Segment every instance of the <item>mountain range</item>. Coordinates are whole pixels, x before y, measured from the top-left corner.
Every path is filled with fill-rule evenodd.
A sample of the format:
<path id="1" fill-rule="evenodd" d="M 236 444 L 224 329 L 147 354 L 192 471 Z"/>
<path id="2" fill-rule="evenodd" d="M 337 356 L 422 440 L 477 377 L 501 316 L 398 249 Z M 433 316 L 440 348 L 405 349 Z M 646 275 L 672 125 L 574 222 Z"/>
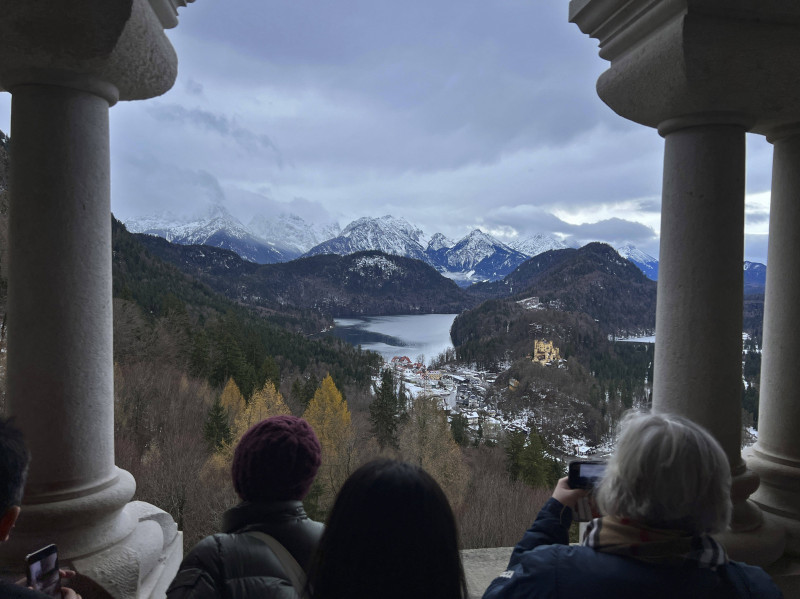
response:
<path id="1" fill-rule="evenodd" d="M 284 214 L 270 218 L 257 214 L 247 227 L 230 214 L 223 206 L 216 205 L 199 217 L 181 220 L 169 215 L 130 219 L 124 223 L 130 232 L 155 235 L 181 245 L 208 245 L 234 251 L 245 260 L 259 264 L 271 264 L 285 262 L 296 258 L 332 254 L 343 256 L 364 251 L 373 251 L 420 260 L 463 287 L 479 282 L 488 282 L 501 280 L 529 258 L 551 250 L 567 249 L 567 245 L 552 236 L 539 234 L 507 245 L 477 228 L 458 241 L 453 241 L 438 232 L 428 240 L 422 230 L 404 219 L 388 215 L 379 218 L 365 217 L 355 220 L 341 230 L 336 223 L 312 224 L 294 214 Z M 634 263 L 651 279 L 657 279 L 658 260 L 630 245 L 618 249 L 620 255 Z"/>

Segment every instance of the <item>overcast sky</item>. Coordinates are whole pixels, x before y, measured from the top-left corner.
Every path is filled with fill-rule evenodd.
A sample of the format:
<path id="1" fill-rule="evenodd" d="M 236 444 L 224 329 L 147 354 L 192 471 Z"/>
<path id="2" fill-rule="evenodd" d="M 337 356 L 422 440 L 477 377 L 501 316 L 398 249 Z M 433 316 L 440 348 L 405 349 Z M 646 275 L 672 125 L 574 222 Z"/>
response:
<path id="1" fill-rule="evenodd" d="M 312 221 L 338 221 L 342 227 L 358 216 L 403 216 L 430 235 L 440 231 L 455 241 L 477 227 L 506 242 L 540 233 L 557 234 L 572 242 L 605 241 L 617 246 L 628 241 L 657 257 L 663 142 L 655 131 L 619 118 L 595 94 L 595 80 L 608 64 L 597 56 L 597 43 L 567 22 L 568 0 L 389 0 L 285 1 L 198 0 L 180 11 L 180 26 L 167 32 L 179 55 L 179 76 L 172 90 L 158 99 L 120 103 L 111 109 L 112 211 L 122 220 L 167 210 L 179 215 L 200 212 L 219 202 L 246 224 L 257 213 L 293 212 Z M 766 262 L 766 240 L 772 148 L 760 137 L 748 136 L 746 259 Z M 9 95 L 0 93 L 0 130 L 9 131 Z"/>

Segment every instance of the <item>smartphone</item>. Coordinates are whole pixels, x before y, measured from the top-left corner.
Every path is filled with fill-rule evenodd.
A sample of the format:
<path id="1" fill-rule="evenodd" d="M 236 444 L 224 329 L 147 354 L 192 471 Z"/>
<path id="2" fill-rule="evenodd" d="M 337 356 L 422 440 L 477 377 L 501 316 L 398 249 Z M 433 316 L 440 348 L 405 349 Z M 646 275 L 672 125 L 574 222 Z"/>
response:
<path id="1" fill-rule="evenodd" d="M 568 484 L 571 488 L 590 489 L 594 488 L 604 475 L 606 466 L 606 462 L 601 460 L 576 460 L 569 463 Z"/>
<path id="2" fill-rule="evenodd" d="M 55 544 L 50 544 L 26 556 L 27 582 L 28 586 L 52 597 L 61 597 L 61 588 L 57 552 L 57 548 Z"/>

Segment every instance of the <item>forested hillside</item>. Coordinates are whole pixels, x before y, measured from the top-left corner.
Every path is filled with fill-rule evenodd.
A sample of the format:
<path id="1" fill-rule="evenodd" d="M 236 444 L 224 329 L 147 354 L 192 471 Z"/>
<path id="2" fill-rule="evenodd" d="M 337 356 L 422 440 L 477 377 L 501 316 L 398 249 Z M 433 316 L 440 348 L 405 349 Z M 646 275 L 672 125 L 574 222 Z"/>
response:
<path id="1" fill-rule="evenodd" d="M 536 295 L 544 304 L 555 303 L 559 309 L 569 312 L 584 313 L 598 321 L 603 332 L 617 335 L 635 334 L 655 328 L 656 282 L 649 279 L 631 262 L 622 258 L 612 247 L 601 243 L 591 243 L 579 249 L 550 250 L 525 262 L 502 281 L 475 285 L 469 290 L 478 298 L 512 297 L 518 299 Z"/>
<path id="2" fill-rule="evenodd" d="M 329 338 L 316 342 L 289 331 L 293 321 L 282 314 L 262 309 L 268 319 L 222 297 L 198 280 L 161 261 L 115 221 L 114 231 L 116 463 L 134 474 L 137 482 L 137 498 L 167 509 L 184 532 L 185 547 L 219 529 L 218 517 L 237 500 L 230 485 L 230 466 L 234 445 L 251 424 L 271 415 L 290 412 L 309 420 L 323 445 L 323 467 L 305 504 L 312 517 L 323 519 L 341 483 L 361 463 L 382 454 L 422 464 L 445 489 L 458 516 L 465 547 L 511 545 L 548 496 L 529 487 L 552 483 L 551 477 L 529 474 L 541 471 L 540 453 L 531 457 L 522 446 L 508 455 L 504 447 L 467 447 L 467 438 L 456 443 L 446 416 L 436 401 L 425 397 L 411 399 L 387 370 L 373 393 L 370 375 L 378 373 L 376 356 Z M 367 254 L 365 258 L 383 260 L 383 255 Z M 204 247 L 192 251 L 218 252 Z"/>
<path id="3" fill-rule="evenodd" d="M 331 317 L 427 313 L 453 313 L 475 303 L 456 284 L 442 276 L 433 268 L 418 260 L 371 251 L 342 256 L 330 254 L 303 258 L 280 264 L 260 265 L 244 261 L 232 252 L 205 246 L 180 246 L 152 236 L 137 235 L 138 240 L 154 254 L 207 284 L 215 290 L 241 303 L 261 307 L 273 312 L 302 311 L 306 318 L 311 311 Z"/>
<path id="4" fill-rule="evenodd" d="M 233 375 L 246 398 L 264 382 L 265 362 L 268 358 L 276 362 L 282 374 L 294 372 L 302 374 L 308 369 L 330 372 L 337 384 L 366 386 L 379 366 L 378 357 L 327 337 L 320 341 L 314 341 L 286 329 L 308 327 L 307 323 L 280 314 L 271 319 L 251 312 L 214 292 L 204 284 L 186 275 L 155 257 L 117 221 L 113 221 L 113 286 L 117 309 L 115 324 L 117 358 L 138 355 L 136 344 L 140 337 L 129 334 L 143 325 L 157 325 L 163 328 L 159 337 L 175 336 L 177 362 L 191 374 L 206 379 L 211 385 L 220 385 Z M 140 309 L 138 315 L 124 305 L 130 301 Z M 313 320 L 320 326 L 325 322 L 318 317 Z"/>
<path id="5" fill-rule="evenodd" d="M 653 351 L 648 345 L 614 342 L 615 335 L 651 335 L 654 329 L 656 284 L 609 246 L 597 243 L 580 248 L 548 251 L 529 260 L 500 282 L 476 286 L 475 295 L 505 297 L 486 301 L 474 309 L 463 312 L 455 319 L 451 331 L 456 360 L 499 373 L 489 403 L 504 416 L 516 415 L 526 427 L 537 432 L 545 451 L 555 456 L 574 455 L 577 440 L 596 446 L 611 439 L 617 422 L 626 409 L 648 404 L 652 379 Z M 536 361 L 536 342 L 548 344 L 559 356 Z"/>

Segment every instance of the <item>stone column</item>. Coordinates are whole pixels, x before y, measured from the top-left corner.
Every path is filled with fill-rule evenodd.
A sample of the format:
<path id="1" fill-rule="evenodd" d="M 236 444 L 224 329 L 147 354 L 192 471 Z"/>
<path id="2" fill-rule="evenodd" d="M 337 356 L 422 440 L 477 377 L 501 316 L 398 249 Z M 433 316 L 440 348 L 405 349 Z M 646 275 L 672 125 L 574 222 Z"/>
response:
<path id="1" fill-rule="evenodd" d="M 707 428 L 720 442 L 731 464 L 734 509 L 730 535 L 725 538 L 729 551 L 751 563 L 770 563 L 780 556 L 782 546 L 779 541 L 767 548 L 761 543 L 755 544 L 743 534 L 761 529 L 764 523 L 760 511 L 748 498 L 758 486 L 758 477 L 748 469 L 741 455 L 741 379 L 745 166 L 745 132 L 753 124 L 746 116 L 733 114 L 701 114 L 667 121 L 658 129 L 665 138 L 665 150 L 653 397 L 653 411 L 680 414 Z"/>
<path id="2" fill-rule="evenodd" d="M 85 555 L 102 538 L 114 542 L 130 533 L 134 524 L 113 516 L 132 496 L 135 486 L 130 476 L 115 470 L 113 456 L 113 380 L 112 314 L 111 310 L 110 187 L 108 137 L 108 99 L 66 87 L 27 85 L 15 88 L 12 105 L 9 241 L 10 248 L 8 316 L 8 391 L 10 412 L 15 415 L 33 456 L 26 493 L 25 510 L 13 537 L 32 546 L 45 544 L 52 533 L 39 523 L 45 517 L 56 530 L 70 528 L 63 523 L 92 516 L 86 528 L 75 528 L 72 535 L 60 534 L 59 547 L 66 556 Z M 110 519 L 93 517 L 95 501 L 103 504 L 103 511 L 110 511 Z"/>
<path id="3" fill-rule="evenodd" d="M 48 543 L 57 543 L 61 562 L 78 570 L 85 590 L 91 584 L 93 597 L 105 595 L 121 598 L 162 596 L 182 557 L 182 537 L 171 517 L 157 507 L 131 501 L 136 485 L 130 474 L 114 466 L 113 413 L 113 364 L 109 126 L 109 107 L 119 99 L 148 98 L 168 91 L 176 75 L 176 59 L 153 5 L 174 11 L 174 0 L 120 0 L 98 11 L 92 2 L 49 4 L 0 1 L 0 88 L 12 93 L 9 206 L 8 408 L 25 434 L 33 458 L 20 517 L 9 542 L 0 544 L 0 570 L 19 575 L 24 555 Z"/>
<path id="4" fill-rule="evenodd" d="M 654 411 L 679 413 L 707 427 L 721 443 L 732 465 L 740 465 L 741 328 L 742 324 L 745 154 L 745 123 L 734 115 L 699 115 L 665 122 L 659 129 L 665 140 L 653 396 Z"/>
<path id="5" fill-rule="evenodd" d="M 765 520 L 758 506 L 747 498 L 758 488 L 758 475 L 748 470 L 740 454 L 741 341 L 744 211 L 744 132 L 776 122 L 798 122 L 794 116 L 800 109 L 800 86 L 795 73 L 800 66 L 800 5 L 774 4 L 751 0 L 735 3 L 722 0 L 651 2 L 644 0 L 570 0 L 570 19 L 600 43 L 600 56 L 611 63 L 597 81 L 597 93 L 619 115 L 646 126 L 657 127 L 666 140 L 655 353 L 654 410 L 679 413 L 708 428 L 724 448 L 732 467 L 734 512 L 731 530 L 723 539 L 732 557 L 758 564 L 772 563 L 782 554 L 784 530 Z"/>
<path id="6" fill-rule="evenodd" d="M 800 421 L 800 289 L 800 172 L 800 126 L 776 130 L 768 138 L 774 145 L 774 155 L 770 217 L 768 259 L 758 431 L 758 442 L 748 454 L 748 463 L 761 476 L 761 485 L 752 498 L 765 511 L 766 515 L 788 531 L 787 552 L 795 557 L 800 557 L 800 435 L 797 428 Z"/>

